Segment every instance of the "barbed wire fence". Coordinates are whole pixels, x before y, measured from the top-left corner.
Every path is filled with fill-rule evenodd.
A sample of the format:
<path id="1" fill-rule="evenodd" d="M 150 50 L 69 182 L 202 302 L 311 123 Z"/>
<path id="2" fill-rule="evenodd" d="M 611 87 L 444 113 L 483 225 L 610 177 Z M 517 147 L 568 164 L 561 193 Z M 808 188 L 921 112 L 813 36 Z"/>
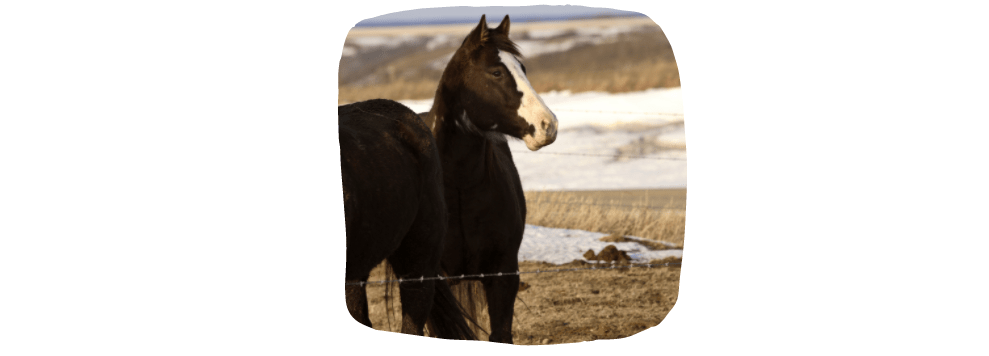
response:
<path id="1" fill-rule="evenodd" d="M 638 209 L 657 210 L 685 210 L 685 207 L 663 207 L 643 205 L 612 204 L 597 203 L 568 202 L 531 198 L 526 201 L 535 204 L 562 204 L 567 205 L 590 206 L 619 207 Z"/>
<path id="2" fill-rule="evenodd" d="M 497 277 L 527 274 L 554 273 L 587 270 L 607 270 L 637 268 L 647 268 L 673 266 L 680 266 L 681 262 L 670 262 L 668 263 L 612 263 L 604 267 L 568 268 L 528 271 L 519 271 L 507 273 L 500 272 L 498 273 L 464 275 L 456 276 L 444 276 L 428 277 L 422 276 L 418 278 L 401 278 L 394 280 L 390 280 L 359 282 L 347 282 L 346 285 L 354 285 L 361 286 L 377 284 L 419 282 L 441 280 L 454 280 Z"/>
<path id="3" fill-rule="evenodd" d="M 657 112 L 642 112 L 620 111 L 591 110 L 575 109 L 564 109 L 556 108 L 551 110 L 553 111 L 574 112 L 589 113 L 620 114 L 640 115 L 647 116 L 661 116 L 680 117 L 684 117 L 684 113 Z"/>
<path id="4" fill-rule="evenodd" d="M 622 158 L 633 159 L 646 159 L 663 160 L 686 161 L 686 158 L 670 157 L 643 156 L 637 155 L 611 154 L 580 153 L 570 152 L 548 152 L 530 151 L 512 150 L 511 153 L 530 154 L 539 154 L 558 155 L 579 156 L 602 157 L 606 157 L 616 159 Z"/>

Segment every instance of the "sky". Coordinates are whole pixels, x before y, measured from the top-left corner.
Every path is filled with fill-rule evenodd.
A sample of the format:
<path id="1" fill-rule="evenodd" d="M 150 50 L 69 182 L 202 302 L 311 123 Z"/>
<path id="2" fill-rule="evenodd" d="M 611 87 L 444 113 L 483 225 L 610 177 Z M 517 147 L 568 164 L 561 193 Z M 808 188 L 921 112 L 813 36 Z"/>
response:
<path id="1" fill-rule="evenodd" d="M 513 21 L 522 22 L 544 20 L 560 20 L 574 18 L 583 18 L 604 15 L 645 16 L 637 12 L 606 8 L 602 8 L 566 5 L 535 5 L 533 6 L 503 6 L 471 7 L 465 6 L 418 9 L 386 14 L 358 22 L 355 27 L 366 27 L 441 24 L 476 23 L 482 15 L 486 15 L 489 22 L 499 21 L 508 13 Z"/>

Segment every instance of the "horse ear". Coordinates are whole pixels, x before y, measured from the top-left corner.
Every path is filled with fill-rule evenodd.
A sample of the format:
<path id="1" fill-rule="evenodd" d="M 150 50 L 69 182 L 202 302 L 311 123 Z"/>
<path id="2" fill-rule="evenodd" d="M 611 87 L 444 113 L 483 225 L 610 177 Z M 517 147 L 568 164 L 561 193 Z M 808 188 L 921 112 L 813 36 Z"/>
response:
<path id="1" fill-rule="evenodd" d="M 509 31 L 510 23 L 509 15 L 506 14 L 500 25 L 496 28 L 496 31 L 502 32 L 503 34 L 508 35 Z"/>
<path id="2" fill-rule="evenodd" d="M 477 47 L 481 45 L 488 40 L 488 31 L 485 14 L 484 16 L 483 14 L 477 27 L 471 31 L 467 38 L 465 42 L 470 44 L 469 48 L 472 49 Z"/>

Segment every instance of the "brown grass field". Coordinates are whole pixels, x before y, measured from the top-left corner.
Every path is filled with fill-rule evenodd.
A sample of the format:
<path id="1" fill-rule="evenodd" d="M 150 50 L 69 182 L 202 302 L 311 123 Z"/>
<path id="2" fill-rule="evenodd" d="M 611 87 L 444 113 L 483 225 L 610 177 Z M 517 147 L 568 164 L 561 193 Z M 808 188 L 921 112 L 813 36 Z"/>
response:
<path id="1" fill-rule="evenodd" d="M 573 271 L 521 275 L 522 285 L 516 301 L 513 327 L 514 343 L 526 345 L 554 344 L 626 337 L 661 323 L 677 301 L 680 270 L 679 265 L 663 267 Z M 512 39 L 528 39 L 527 30 L 574 29 L 585 27 L 623 25 L 646 26 L 644 30 L 621 34 L 608 43 L 577 46 L 565 51 L 524 58 L 533 87 L 540 92 L 555 90 L 625 92 L 680 85 L 680 78 L 671 46 L 661 29 L 649 19 L 634 19 L 602 19 L 556 22 L 512 23 Z M 623 236 L 635 236 L 684 247 L 686 189 L 628 191 L 526 192 L 528 213 L 526 224 L 575 229 L 614 234 L 608 238 L 619 239 Z M 348 35 L 348 45 L 361 36 L 420 36 L 418 40 L 394 47 L 342 58 L 340 63 L 339 104 L 378 98 L 398 100 L 433 98 L 443 66 L 430 65 L 445 60 L 456 48 L 455 44 L 427 49 L 426 41 L 436 34 L 449 34 L 460 40 L 474 25 L 450 25 L 395 28 L 355 28 Z M 385 285 L 374 284 L 367 287 L 372 324 L 376 329 L 399 332 L 401 318 L 397 287 L 390 291 L 386 302 Z M 660 142 L 644 141 L 624 147 L 618 155 L 646 154 L 660 150 L 682 150 L 686 147 L 666 147 Z M 521 262 L 521 272 L 561 268 L 585 268 L 592 265 L 580 260 L 560 266 L 539 262 Z M 387 279 L 383 264 L 371 272 L 371 282 Z M 481 311 L 478 322 L 488 329 L 486 312 Z M 551 38 L 546 41 L 560 41 L 576 35 L 571 31 L 559 38 Z M 671 248 L 657 242 L 645 248 Z M 478 334 L 484 341 L 488 336 L 482 332 Z M 677 258 L 661 262 L 681 262 Z"/>
<path id="2" fill-rule="evenodd" d="M 522 287 L 516 300 L 513 333 L 515 343 L 527 345 L 566 343 L 627 337 L 660 323 L 673 307 L 677 299 L 680 270 L 678 264 L 662 267 L 572 271 L 521 275 Z M 652 190 L 544 192 L 527 192 L 529 215 L 526 223 L 552 227 L 572 228 L 618 235 L 629 235 L 672 243 L 683 249 L 686 189 L 660 189 Z M 374 329 L 396 332 L 400 330 L 401 310 L 397 287 L 390 291 L 386 302 L 386 285 L 377 284 L 368 286 L 369 308 Z M 575 261 L 561 266 L 542 262 L 520 262 L 520 272 L 551 269 L 584 268 L 595 266 L 585 261 Z M 388 279 L 383 264 L 371 272 L 371 282 Z M 477 319 L 483 328 L 490 327 L 485 311 Z M 560 202 L 576 203 L 575 208 L 560 208 Z M 680 263 L 680 259 L 671 259 L 651 263 Z M 646 248 L 668 248 L 658 243 Z M 486 340 L 487 334 L 479 332 L 481 339 Z M 656 207 L 670 208 L 651 212 Z"/>
<path id="3" fill-rule="evenodd" d="M 679 260 L 673 258 L 651 263 L 673 263 L 669 266 L 649 268 L 639 267 L 620 269 L 521 274 L 522 287 L 516 299 L 513 329 L 514 343 L 522 345 L 555 344 L 627 337 L 659 324 L 673 307 L 677 299 L 680 273 Z M 385 298 L 386 285 L 374 284 L 367 287 L 371 319 L 375 329 L 394 332 L 400 332 L 401 306 L 398 296 L 398 288 L 394 287 L 387 302 Z M 575 262 L 559 265 L 537 262 L 522 262 L 519 271 L 528 272 L 538 270 L 592 267 L 588 262 Z M 384 279 L 384 268 L 378 267 L 372 273 L 371 281 Z M 489 326 L 486 311 L 482 311 L 478 321 L 486 330 Z M 487 340 L 487 334 L 479 332 L 480 340 Z"/>
<path id="4" fill-rule="evenodd" d="M 528 224 L 550 227 L 574 229 L 605 233 L 640 237 L 674 244 L 682 248 L 683 244 L 685 223 L 686 189 L 653 190 L 533 192 L 526 192 L 527 207 L 528 211 L 526 219 Z"/>

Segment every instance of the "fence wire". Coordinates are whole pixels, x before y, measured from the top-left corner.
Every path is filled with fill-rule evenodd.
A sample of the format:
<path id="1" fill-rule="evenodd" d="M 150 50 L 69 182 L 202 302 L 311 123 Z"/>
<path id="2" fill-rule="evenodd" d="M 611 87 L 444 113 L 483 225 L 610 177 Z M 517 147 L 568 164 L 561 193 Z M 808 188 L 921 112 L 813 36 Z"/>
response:
<path id="1" fill-rule="evenodd" d="M 564 204 L 571 205 L 594 206 L 623 207 L 654 210 L 685 210 L 687 207 L 665 207 L 643 206 L 616 204 L 587 203 L 571 202 L 566 202 L 551 200 L 541 200 L 537 198 L 529 198 L 526 203 L 539 204 Z"/>
<path id="2" fill-rule="evenodd" d="M 552 111 L 574 112 L 591 113 L 616 114 L 646 115 L 651 116 L 671 116 L 682 117 L 685 115 L 682 113 L 675 113 L 653 112 L 640 112 L 618 111 L 587 110 L 575 109 L 552 109 Z"/>
<path id="3" fill-rule="evenodd" d="M 637 267 L 643 267 L 647 268 L 669 266 L 680 266 L 682 262 L 673 262 L 669 263 L 649 264 L 634 263 L 626 264 L 611 264 L 605 267 L 573 268 L 543 270 L 539 269 L 535 271 L 519 271 L 507 273 L 500 272 L 498 273 L 464 275 L 456 276 L 444 276 L 428 277 L 422 276 L 418 278 L 402 278 L 395 280 L 391 280 L 359 282 L 347 282 L 346 285 L 353 285 L 362 286 L 376 284 L 398 283 L 419 282 L 441 280 L 455 280 L 471 278 L 480 278 L 509 276 L 527 274 L 550 273 L 587 270 L 623 269 Z"/>
<path id="4" fill-rule="evenodd" d="M 635 156 L 615 154 L 600 154 L 580 153 L 558 152 L 523 151 L 516 150 L 512 150 L 511 153 L 532 154 L 542 154 L 561 155 L 582 156 L 607 157 L 617 159 L 621 158 L 638 159 L 670 160 L 682 161 L 686 161 L 686 158 L 663 157 L 649 156 Z"/>

